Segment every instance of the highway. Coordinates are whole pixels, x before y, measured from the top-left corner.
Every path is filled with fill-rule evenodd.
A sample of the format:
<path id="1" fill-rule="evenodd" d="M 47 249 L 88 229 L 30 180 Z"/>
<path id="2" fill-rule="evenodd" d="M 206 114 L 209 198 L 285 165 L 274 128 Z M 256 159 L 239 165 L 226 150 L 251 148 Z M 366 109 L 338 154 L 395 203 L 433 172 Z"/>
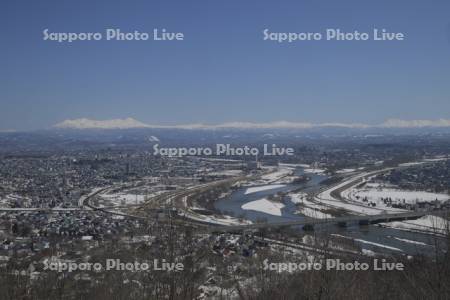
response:
<path id="1" fill-rule="evenodd" d="M 154 197 L 145 203 L 138 205 L 128 206 L 134 208 L 136 213 L 128 213 L 113 211 L 110 210 L 122 207 L 97 207 L 93 206 L 90 200 L 97 195 L 111 188 L 109 187 L 96 189 L 87 195 L 81 197 L 78 203 L 80 207 L 62 208 L 0 208 L 0 211 L 47 212 L 82 211 L 100 211 L 121 216 L 140 219 L 148 219 L 148 216 L 142 215 L 142 211 L 171 209 L 176 207 L 183 217 L 176 218 L 178 222 L 205 227 L 210 231 L 217 232 L 230 232 L 251 230 L 255 230 L 265 228 L 273 228 L 287 226 L 307 226 L 311 228 L 317 225 L 324 224 L 336 224 L 344 227 L 348 223 L 357 223 L 364 225 L 386 222 L 399 221 L 417 219 L 426 215 L 447 215 L 449 211 L 420 212 L 381 213 L 374 215 L 352 215 L 341 217 L 322 219 L 305 218 L 301 220 L 270 223 L 259 223 L 244 225 L 220 225 L 213 223 L 209 223 L 196 217 L 198 214 L 190 210 L 185 203 L 179 200 L 197 193 L 206 191 L 216 186 L 223 184 L 232 184 L 239 181 L 252 179 L 252 177 L 240 176 L 242 177 L 220 180 L 198 185 L 175 191 L 162 194 Z M 388 168 L 379 170 L 354 176 L 354 178 L 344 186 L 353 185 L 359 182 L 362 178 L 382 173 L 390 170 L 393 168 Z M 322 189 L 309 197 L 313 199 L 326 190 L 332 192 L 342 188 L 342 182 Z M 350 202 L 355 205 L 363 205 Z M 173 203 L 175 199 L 178 203 Z"/>

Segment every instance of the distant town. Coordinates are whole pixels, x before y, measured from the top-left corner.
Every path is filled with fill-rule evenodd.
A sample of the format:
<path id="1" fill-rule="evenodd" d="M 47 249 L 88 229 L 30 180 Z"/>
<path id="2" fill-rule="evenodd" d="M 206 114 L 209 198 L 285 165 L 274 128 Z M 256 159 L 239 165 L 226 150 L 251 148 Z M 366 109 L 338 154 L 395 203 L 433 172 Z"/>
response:
<path id="1" fill-rule="evenodd" d="M 200 135 L 197 130 L 136 128 L 90 130 L 56 129 L 31 132 L 9 132 L 0 134 L 0 255 L 2 283 L 0 287 L 10 295 L 24 293 L 28 286 L 50 297 L 61 293 L 68 297 L 81 297 L 95 292 L 136 294 L 138 298 L 157 293 L 160 288 L 169 289 L 165 292 L 183 298 L 180 293 L 188 293 L 187 298 L 238 297 L 240 291 L 233 278 L 237 276 L 245 280 L 259 280 L 254 274 L 258 269 L 270 278 L 274 271 L 263 267 L 262 261 L 302 263 L 320 261 L 328 257 L 344 260 L 386 259 L 385 263 L 398 263 L 411 271 L 422 264 L 410 265 L 419 259 L 444 259 L 448 252 L 448 212 L 450 208 L 450 187 L 449 134 L 442 133 L 417 136 L 406 134 L 324 134 L 320 132 L 300 131 L 295 132 L 277 129 L 203 131 Z M 212 147 L 220 141 L 237 148 L 247 146 L 261 150 L 267 144 L 293 149 L 292 155 L 188 155 L 178 156 L 154 155 L 153 148 L 156 144 L 169 148 Z M 94 265 L 109 259 L 127 262 L 132 266 L 150 261 L 163 262 L 168 266 L 179 264 L 176 271 L 155 270 L 140 272 L 123 269 L 110 276 L 105 272 L 82 269 L 87 264 Z M 52 288 L 40 285 L 44 280 L 54 280 L 62 285 Z M 118 291 L 111 285 L 118 280 L 128 283 Z M 56 264 L 58 272 L 48 269 L 47 264 Z M 170 292 L 170 285 L 175 284 L 183 287 Z M 61 269 L 61 265 L 72 265 L 74 270 Z M 246 293 L 258 293 L 257 287 L 248 289 Z"/>

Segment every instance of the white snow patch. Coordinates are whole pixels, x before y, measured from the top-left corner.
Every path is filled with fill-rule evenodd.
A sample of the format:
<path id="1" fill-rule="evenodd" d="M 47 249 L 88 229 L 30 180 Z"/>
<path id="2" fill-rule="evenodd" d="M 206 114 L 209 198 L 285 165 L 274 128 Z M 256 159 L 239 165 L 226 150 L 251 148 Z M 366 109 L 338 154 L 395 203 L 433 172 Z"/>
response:
<path id="1" fill-rule="evenodd" d="M 422 242 L 406 239 L 395 237 L 393 237 L 394 239 L 407 243 L 421 245 L 427 246 L 428 244 Z"/>
<path id="2" fill-rule="evenodd" d="M 254 193 L 262 191 L 275 189 L 280 188 L 286 186 L 283 184 L 273 184 L 269 185 L 259 186 L 247 188 L 244 194 L 246 194 L 245 195 Z"/>
<path id="3" fill-rule="evenodd" d="M 308 217 L 319 219 L 326 219 L 333 218 L 333 216 L 329 214 L 324 213 L 319 210 L 323 209 L 327 209 L 328 208 L 322 205 L 318 204 L 317 204 L 307 199 L 306 196 L 308 194 L 302 193 L 296 193 L 294 194 L 289 194 L 290 198 L 290 201 L 296 204 L 297 204 L 298 209 L 298 213 L 302 214 Z"/>
<path id="4" fill-rule="evenodd" d="M 283 177 L 291 175 L 293 172 L 293 168 L 287 167 L 281 167 L 274 170 L 270 173 L 261 176 L 261 180 L 265 181 L 269 183 L 273 183 L 275 181 L 282 179 Z"/>
<path id="5" fill-rule="evenodd" d="M 401 249 L 389 246 L 386 245 L 373 242 L 360 239 L 353 239 L 353 238 L 337 234 L 330 234 L 333 236 L 339 237 L 352 240 L 358 242 L 365 244 L 372 245 L 378 247 L 392 250 L 396 251 L 403 252 Z"/>
<path id="6" fill-rule="evenodd" d="M 449 221 L 445 219 L 437 216 L 427 215 L 415 220 L 401 221 L 387 223 L 383 223 L 383 226 L 386 227 L 395 228 L 400 230 L 415 231 L 424 231 L 432 233 L 446 234 L 450 227 Z"/>
<path id="7" fill-rule="evenodd" d="M 364 255 L 372 257 L 375 256 L 375 252 L 371 250 L 367 249 L 362 249 L 363 256 Z"/>
<path id="8" fill-rule="evenodd" d="M 243 209 L 248 210 L 252 210 L 261 212 L 273 215 L 280 216 L 282 215 L 281 210 L 283 207 L 284 209 L 284 204 L 270 201 L 264 198 L 262 199 L 253 201 L 245 204 L 241 206 L 242 208 Z"/>
<path id="9" fill-rule="evenodd" d="M 354 172 L 356 171 L 356 169 L 348 168 L 344 169 L 342 169 L 335 172 L 338 174 L 342 174 Z"/>
<path id="10" fill-rule="evenodd" d="M 299 207 L 299 213 L 300 213 L 308 217 L 318 219 L 328 219 L 333 218 L 333 216 L 329 214 L 324 213 L 318 210 L 308 207 Z"/>
<path id="11" fill-rule="evenodd" d="M 242 174 L 244 172 L 241 170 L 222 170 L 224 171 L 220 171 L 212 172 L 208 173 L 209 176 L 237 176 Z"/>
<path id="12" fill-rule="evenodd" d="M 53 126 L 59 128 L 85 129 L 121 129 L 138 128 L 142 128 L 149 127 L 149 125 L 136 120 L 132 118 L 121 119 L 103 120 L 92 120 L 84 118 L 80 118 L 82 119 L 66 120 Z"/>
<path id="13" fill-rule="evenodd" d="M 441 194 L 422 191 L 412 191 L 389 188 L 364 188 L 360 189 L 351 189 L 348 195 L 352 200 L 356 200 L 358 196 L 361 199 L 367 197 L 368 201 L 376 202 L 378 207 L 378 203 L 381 202 L 381 198 L 391 198 L 394 203 L 405 203 L 414 204 L 418 202 L 429 202 L 437 200 L 441 202 L 445 201 L 450 199 L 450 196 L 445 194 Z"/>
<path id="14" fill-rule="evenodd" d="M 158 137 L 154 136 L 150 136 L 148 139 L 148 141 L 153 142 L 159 142 L 160 141 Z"/>
<path id="15" fill-rule="evenodd" d="M 326 171 L 325 170 L 317 168 L 308 168 L 303 170 L 305 171 L 303 172 L 308 173 L 318 174 L 322 174 Z"/>

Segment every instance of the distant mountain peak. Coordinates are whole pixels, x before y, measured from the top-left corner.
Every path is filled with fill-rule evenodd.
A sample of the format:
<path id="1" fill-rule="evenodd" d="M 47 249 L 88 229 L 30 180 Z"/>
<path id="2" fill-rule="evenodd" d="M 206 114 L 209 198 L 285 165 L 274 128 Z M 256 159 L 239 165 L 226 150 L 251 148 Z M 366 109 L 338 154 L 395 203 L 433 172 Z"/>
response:
<path id="1" fill-rule="evenodd" d="M 413 128 L 436 127 L 450 127 L 450 119 L 426 120 L 412 120 L 390 119 L 381 124 L 373 125 L 358 123 L 319 123 L 297 122 L 280 121 L 272 122 L 255 123 L 251 122 L 233 122 L 211 125 L 198 123 L 194 124 L 174 125 L 151 125 L 144 123 L 132 118 L 105 120 L 95 120 L 85 118 L 66 120 L 53 126 L 54 128 L 68 129 L 121 129 L 144 128 L 173 129 L 189 129 L 193 130 L 224 129 L 293 129 L 330 128 L 343 128 L 356 129 L 379 128 Z"/>
<path id="2" fill-rule="evenodd" d="M 66 129 L 120 129 L 143 128 L 151 127 L 146 124 L 132 118 L 119 119 L 103 120 L 93 120 L 85 118 L 76 119 L 66 120 L 53 126 L 53 127 L 57 128 Z"/>

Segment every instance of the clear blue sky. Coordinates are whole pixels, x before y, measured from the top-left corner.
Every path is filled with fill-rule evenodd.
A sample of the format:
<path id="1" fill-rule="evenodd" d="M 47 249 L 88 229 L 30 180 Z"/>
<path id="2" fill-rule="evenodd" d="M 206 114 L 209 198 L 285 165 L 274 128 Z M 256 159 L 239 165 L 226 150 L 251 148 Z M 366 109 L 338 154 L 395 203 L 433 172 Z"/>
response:
<path id="1" fill-rule="evenodd" d="M 144 122 L 157 124 L 216 123 L 231 121 L 247 121 L 260 122 L 280 120 L 318 122 L 352 122 L 379 123 L 388 118 L 415 119 L 450 118 L 450 1 L 446 0 L 311 1 L 247 1 L 237 0 L 159 1 L 147 0 L 125 1 L 60 0 L 48 1 L 2 0 L 0 6 L 0 104 L 0 129 L 28 129 L 48 127 L 65 119 L 84 117 L 98 119 L 133 117 Z M 340 28 L 347 31 L 359 30 L 371 32 L 374 27 L 405 33 L 407 37 L 404 42 L 346 42 L 326 41 L 285 44 L 263 41 L 262 29 L 268 28 L 272 31 L 296 32 L 309 31 L 322 32 L 327 28 Z M 116 27 L 126 31 L 150 31 L 156 28 L 185 32 L 185 41 L 176 43 L 91 41 L 60 44 L 42 40 L 44 28 L 57 32 L 99 32 Z"/>

